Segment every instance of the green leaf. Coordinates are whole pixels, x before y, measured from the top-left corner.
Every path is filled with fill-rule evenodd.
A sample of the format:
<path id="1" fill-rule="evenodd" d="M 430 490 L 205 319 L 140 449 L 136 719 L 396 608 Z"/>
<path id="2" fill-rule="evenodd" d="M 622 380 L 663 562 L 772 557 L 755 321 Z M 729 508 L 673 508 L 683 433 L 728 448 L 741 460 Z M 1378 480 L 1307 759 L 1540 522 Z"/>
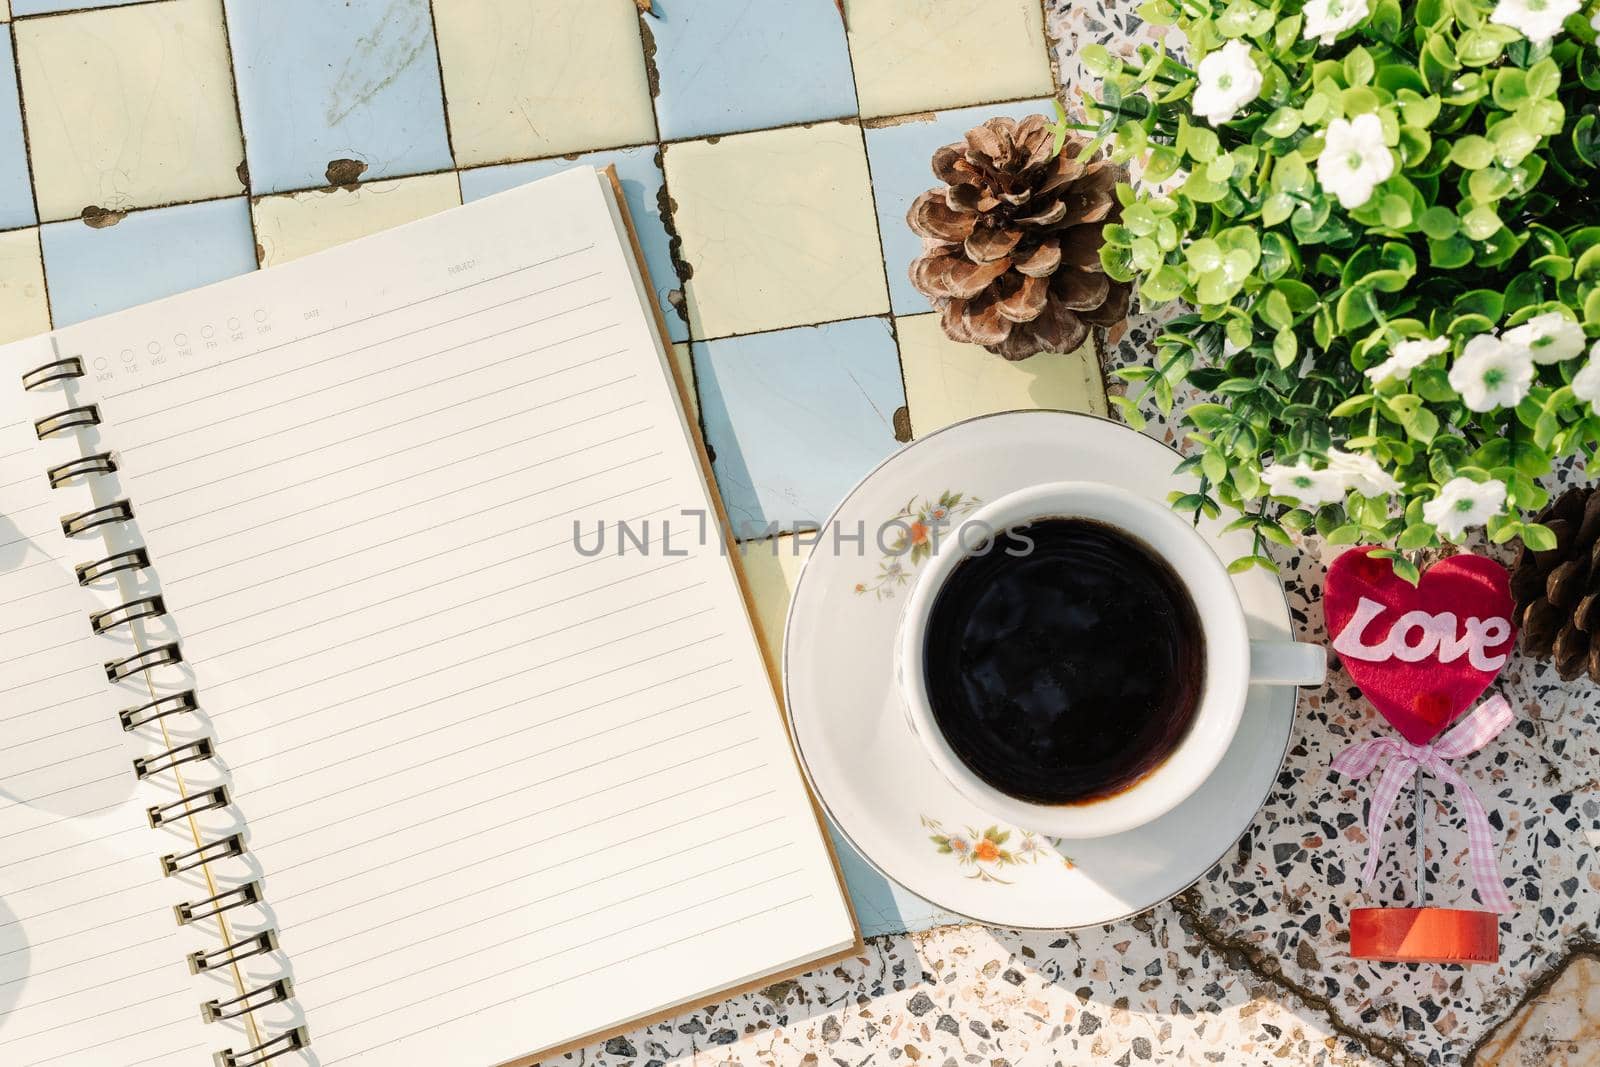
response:
<path id="1" fill-rule="evenodd" d="M 1501 221 L 1493 208 L 1487 205 L 1481 205 L 1471 209 L 1461 220 L 1462 231 L 1468 239 L 1478 241 L 1485 241 L 1501 227 Z"/>
<path id="2" fill-rule="evenodd" d="M 1402 230 L 1411 225 L 1412 217 L 1410 205 L 1403 197 L 1387 193 L 1381 199 L 1379 207 L 1380 217 L 1383 225 L 1391 229 Z"/>
<path id="3" fill-rule="evenodd" d="M 1283 138 L 1288 137 L 1298 131 L 1303 124 L 1300 113 L 1294 107 L 1280 107 L 1274 111 L 1261 126 L 1262 131 L 1275 138 Z"/>
<path id="4" fill-rule="evenodd" d="M 1540 552 L 1549 551 L 1555 549 L 1557 545 L 1556 535 L 1546 526 L 1536 523 L 1521 523 L 1520 539 L 1530 550 Z"/>
<path id="5" fill-rule="evenodd" d="M 1468 135 L 1455 141 L 1451 149 L 1450 156 L 1451 161 L 1467 170 L 1477 170 L 1488 166 L 1493 162 L 1495 155 L 1494 145 L 1484 137 L 1476 135 Z"/>
<path id="6" fill-rule="evenodd" d="M 1468 314 L 1479 314 L 1492 321 L 1498 321 L 1501 317 L 1504 305 L 1504 295 L 1485 288 L 1464 293 L 1457 297 L 1450 307 L 1455 315 Z"/>
<path id="7" fill-rule="evenodd" d="M 1398 548 L 1404 551 L 1413 551 L 1427 546 L 1434 540 L 1434 531 L 1432 527 L 1425 524 L 1414 524 L 1406 527 L 1399 536 L 1396 542 Z"/>
<path id="8" fill-rule="evenodd" d="M 1394 573 L 1414 587 L 1419 586 L 1421 574 L 1417 566 L 1405 557 L 1396 556 L 1391 561 Z"/>
<path id="9" fill-rule="evenodd" d="M 1279 331 L 1291 328 L 1293 316 L 1286 297 L 1279 291 L 1274 289 L 1268 291 L 1263 299 L 1256 305 L 1258 318 Z"/>
<path id="10" fill-rule="evenodd" d="M 1473 243 L 1465 237 L 1458 235 L 1445 240 L 1429 240 L 1430 264 L 1443 269 L 1455 269 L 1466 265 L 1472 261 L 1475 249 Z"/>
<path id="11" fill-rule="evenodd" d="M 1115 406 L 1127 424 L 1134 429 L 1143 429 L 1146 423 L 1145 418 L 1138 408 L 1137 402 L 1133 399 L 1125 396 L 1110 395 L 1107 398 L 1110 403 Z"/>
<path id="12" fill-rule="evenodd" d="M 1484 29 L 1473 29 L 1463 33 L 1456 43 L 1455 54 L 1461 63 L 1470 66 L 1487 66 L 1499 58 L 1503 46 L 1501 41 L 1493 34 Z"/>
<path id="13" fill-rule="evenodd" d="M 1267 197 L 1262 203 L 1262 222 L 1268 226 L 1275 226 L 1281 223 L 1290 216 L 1295 206 L 1295 201 L 1291 196 L 1285 193 L 1276 193 Z"/>
<path id="14" fill-rule="evenodd" d="M 1298 351 L 1298 341 L 1292 330 L 1285 329 L 1280 331 L 1275 337 L 1273 343 L 1273 354 L 1280 368 L 1287 368 L 1293 363 Z"/>
<path id="15" fill-rule="evenodd" d="M 1376 66 L 1369 52 L 1363 47 L 1358 45 L 1345 55 L 1343 69 L 1347 86 L 1365 86 L 1371 82 L 1376 72 Z"/>
<path id="16" fill-rule="evenodd" d="M 1164 264 L 1144 278 L 1140 288 L 1141 295 L 1156 303 L 1164 303 L 1178 298 L 1186 289 L 1188 280 L 1184 273 L 1174 265 Z"/>
<path id="17" fill-rule="evenodd" d="M 1150 184 L 1157 184 L 1165 181 L 1177 171 L 1182 161 L 1181 155 L 1171 147 L 1160 145 L 1152 148 L 1144 173 L 1144 181 Z"/>
<path id="18" fill-rule="evenodd" d="M 1503 67 L 1494 76 L 1492 94 L 1495 104 L 1503 110 L 1512 111 L 1530 95 L 1525 72 L 1515 67 Z"/>
<path id="19" fill-rule="evenodd" d="M 1260 272 L 1265 280 L 1274 281 L 1286 274 L 1298 264 L 1293 247 L 1283 235 L 1275 232 L 1268 232 L 1261 235 Z"/>
<path id="20" fill-rule="evenodd" d="M 1561 71 L 1553 59 L 1547 56 L 1527 70 L 1525 80 L 1528 95 L 1538 98 L 1554 97 L 1561 85 Z"/>
<path id="21" fill-rule="evenodd" d="M 1458 233 L 1458 223 L 1456 214 L 1448 208 L 1438 205 L 1427 208 L 1417 220 L 1419 226 L 1429 239 L 1442 242 Z"/>

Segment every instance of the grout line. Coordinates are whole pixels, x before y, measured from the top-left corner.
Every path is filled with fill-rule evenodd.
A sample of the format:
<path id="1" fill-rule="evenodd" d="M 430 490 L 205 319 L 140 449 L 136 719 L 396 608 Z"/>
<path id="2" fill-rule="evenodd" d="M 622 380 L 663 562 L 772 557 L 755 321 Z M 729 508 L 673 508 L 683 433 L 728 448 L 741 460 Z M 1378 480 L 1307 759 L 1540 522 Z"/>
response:
<path id="1" fill-rule="evenodd" d="M 17 229 L 34 229 L 41 279 L 44 295 L 47 322 L 53 330 L 55 326 L 47 268 L 44 256 L 41 213 L 38 206 L 37 188 L 38 182 L 30 144 L 28 110 L 25 103 L 20 64 L 20 47 L 16 32 L 16 21 L 11 21 L 6 27 L 13 55 L 12 74 L 16 83 L 19 119 L 23 144 L 24 159 L 29 173 L 29 192 L 36 222 L 30 227 L 25 226 Z"/>
<path id="2" fill-rule="evenodd" d="M 435 0 L 427 0 L 430 19 L 430 27 L 435 45 L 436 63 L 439 79 L 441 104 L 447 141 L 447 149 L 451 157 L 454 170 L 459 174 L 460 169 L 456 155 L 443 67 L 442 50 L 440 46 L 435 7 Z"/>
<path id="3" fill-rule="evenodd" d="M 106 6 L 67 8 L 57 10 L 19 15 L 12 11 L 12 22 L 53 18 L 61 16 L 101 12 L 110 9 Z M 127 8 L 151 6 L 160 3 L 172 2 L 172 0 L 125 0 L 110 6 L 114 8 Z"/>
<path id="4" fill-rule="evenodd" d="M 888 274 L 887 251 L 882 233 L 876 187 L 867 140 L 867 128 L 858 121 L 857 125 L 867 178 L 867 188 L 874 232 L 880 253 L 878 263 L 883 281 L 887 309 L 884 317 L 895 351 L 902 389 L 902 404 L 891 416 L 891 434 L 902 445 L 913 440 L 909 391 L 904 353 L 901 347 L 893 312 L 893 290 Z M 848 20 L 841 7 L 841 16 L 846 18 L 847 58 L 851 73 L 852 88 L 858 92 L 859 88 L 855 72 L 853 55 L 849 49 Z M 904 439 L 902 441 L 899 417 L 901 412 L 905 413 Z M 855 101 L 859 112 L 859 95 Z"/>
<path id="5" fill-rule="evenodd" d="M 1184 922 L 1179 925 L 1195 940 L 1218 953 L 1227 967 L 1250 975 L 1294 997 L 1328 1024 L 1340 1036 L 1358 1043 L 1370 1054 L 1382 1062 L 1399 1067 L 1427 1067 L 1426 1061 L 1408 1049 L 1403 1042 L 1387 1035 L 1363 1030 L 1339 1017 L 1332 999 L 1283 974 L 1283 964 L 1267 951 L 1239 936 L 1226 933 L 1207 915 L 1197 892 L 1192 887 L 1171 898 L 1169 903 Z"/>
<path id="6" fill-rule="evenodd" d="M 621 152 L 724 139 L 775 130 L 814 126 L 832 122 L 857 125 L 865 129 L 876 129 L 895 124 L 897 120 L 916 119 L 925 115 L 984 107 L 996 107 L 1042 99 L 1036 93 L 1020 97 L 966 104 L 929 111 L 909 112 L 903 115 L 863 119 L 853 115 L 840 116 L 745 130 L 724 134 L 625 144 L 521 158 L 514 158 L 462 167 L 444 167 L 368 179 L 355 183 L 356 187 L 453 172 L 460 175 L 498 167 L 565 159 L 571 161 L 585 155 Z M 117 209 L 120 215 L 211 202 L 245 196 L 253 203 L 270 197 L 299 195 L 345 188 L 324 184 L 263 192 L 249 191 L 225 196 L 166 201 L 160 203 Z M 0 227 L 1 232 L 82 220 L 78 216 L 67 216 L 62 218 L 38 219 L 37 223 L 15 227 Z M 170 0 L 138 0 L 142 3 L 162 3 Z M 241 141 L 244 136 L 241 123 Z"/>
<path id="7" fill-rule="evenodd" d="M 224 0 L 218 0 L 218 10 L 220 16 L 230 82 L 230 90 L 240 137 L 241 159 L 240 167 L 244 170 L 243 195 L 247 198 L 246 211 L 252 238 L 252 246 L 258 269 L 262 268 L 265 251 L 256 226 L 252 193 L 253 180 L 250 174 L 248 148 L 242 113 L 242 104 L 239 97 L 238 81 L 232 45 L 232 38 Z"/>
<path id="8" fill-rule="evenodd" d="M 1500 1017 L 1472 1046 L 1461 1061 L 1465 1067 L 1476 1067 L 1483 1048 L 1509 1024 L 1513 1023 L 1532 1003 L 1550 990 L 1572 964 L 1580 958 L 1600 959 L 1600 943 L 1587 938 L 1580 938 L 1568 944 L 1559 959 L 1531 981 L 1517 999 L 1504 1010 Z M 1577 1013 L 1581 1020 L 1587 1013 L 1581 1006 Z M 1494 1067 L 1487 1060 L 1484 1067 Z"/>

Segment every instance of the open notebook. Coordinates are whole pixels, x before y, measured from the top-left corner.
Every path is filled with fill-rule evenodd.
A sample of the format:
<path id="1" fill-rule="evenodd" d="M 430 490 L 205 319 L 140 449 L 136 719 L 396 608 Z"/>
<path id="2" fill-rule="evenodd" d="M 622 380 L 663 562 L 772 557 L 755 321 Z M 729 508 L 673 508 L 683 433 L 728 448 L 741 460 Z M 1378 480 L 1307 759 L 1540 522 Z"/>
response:
<path id="1" fill-rule="evenodd" d="M 719 509 L 611 178 L 584 167 L 316 256 L 0 349 L 0 1062 L 10 1067 L 175 1065 L 490 1065 L 520 1061 L 849 953 L 860 941 L 795 761 L 724 536 Z M 638 535 L 619 555 L 613 524 L 621 519 Z"/>

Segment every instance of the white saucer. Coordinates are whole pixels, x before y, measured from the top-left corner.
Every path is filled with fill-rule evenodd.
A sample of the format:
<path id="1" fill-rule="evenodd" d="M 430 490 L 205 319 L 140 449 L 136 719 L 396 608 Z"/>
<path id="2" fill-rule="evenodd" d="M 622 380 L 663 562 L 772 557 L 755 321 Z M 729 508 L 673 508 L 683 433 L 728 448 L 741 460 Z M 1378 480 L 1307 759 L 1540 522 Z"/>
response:
<path id="1" fill-rule="evenodd" d="M 1189 886 L 1222 857 L 1249 825 L 1276 778 L 1291 734 L 1297 689 L 1252 687 L 1238 734 L 1219 768 L 1199 791 L 1173 812 L 1131 832 L 1091 840 L 1055 841 L 1014 826 L 1001 825 L 958 793 L 937 771 L 911 732 L 893 680 L 894 641 L 908 580 L 924 553 L 885 556 L 876 543 L 879 527 L 897 516 L 905 526 L 888 528 L 885 544 L 934 507 L 958 514 L 1005 493 L 1041 482 L 1080 479 L 1108 481 L 1164 502 L 1172 489 L 1193 489 L 1188 478 L 1173 475 L 1178 454 L 1153 439 L 1106 418 L 1062 412 L 1024 411 L 975 418 L 924 437 L 881 463 L 840 505 L 800 574 L 788 617 L 783 657 L 785 693 L 792 736 L 809 781 L 837 828 L 884 876 L 940 907 L 983 923 L 1008 927 L 1063 928 L 1104 924 L 1145 910 Z M 1255 568 L 1234 577 L 1253 639 L 1291 639 L 1290 615 L 1280 585 L 1270 573 Z M 1222 521 L 1202 521 L 1201 529 L 1225 561 L 1250 551 L 1250 535 L 1220 532 Z M 849 536 L 865 526 L 865 546 L 846 540 L 835 550 L 833 530 Z"/>

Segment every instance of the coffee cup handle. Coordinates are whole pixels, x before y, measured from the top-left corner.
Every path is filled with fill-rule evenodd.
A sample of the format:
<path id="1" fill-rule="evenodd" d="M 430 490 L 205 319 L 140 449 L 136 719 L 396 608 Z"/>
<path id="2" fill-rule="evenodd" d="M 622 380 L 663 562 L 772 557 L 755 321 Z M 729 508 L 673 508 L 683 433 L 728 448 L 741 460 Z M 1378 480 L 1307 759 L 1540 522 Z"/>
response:
<path id="1" fill-rule="evenodd" d="M 1263 641 L 1251 640 L 1250 645 L 1250 683 L 1255 684 L 1319 686 L 1324 682 L 1327 671 L 1327 652 L 1321 645 L 1289 641 Z"/>

